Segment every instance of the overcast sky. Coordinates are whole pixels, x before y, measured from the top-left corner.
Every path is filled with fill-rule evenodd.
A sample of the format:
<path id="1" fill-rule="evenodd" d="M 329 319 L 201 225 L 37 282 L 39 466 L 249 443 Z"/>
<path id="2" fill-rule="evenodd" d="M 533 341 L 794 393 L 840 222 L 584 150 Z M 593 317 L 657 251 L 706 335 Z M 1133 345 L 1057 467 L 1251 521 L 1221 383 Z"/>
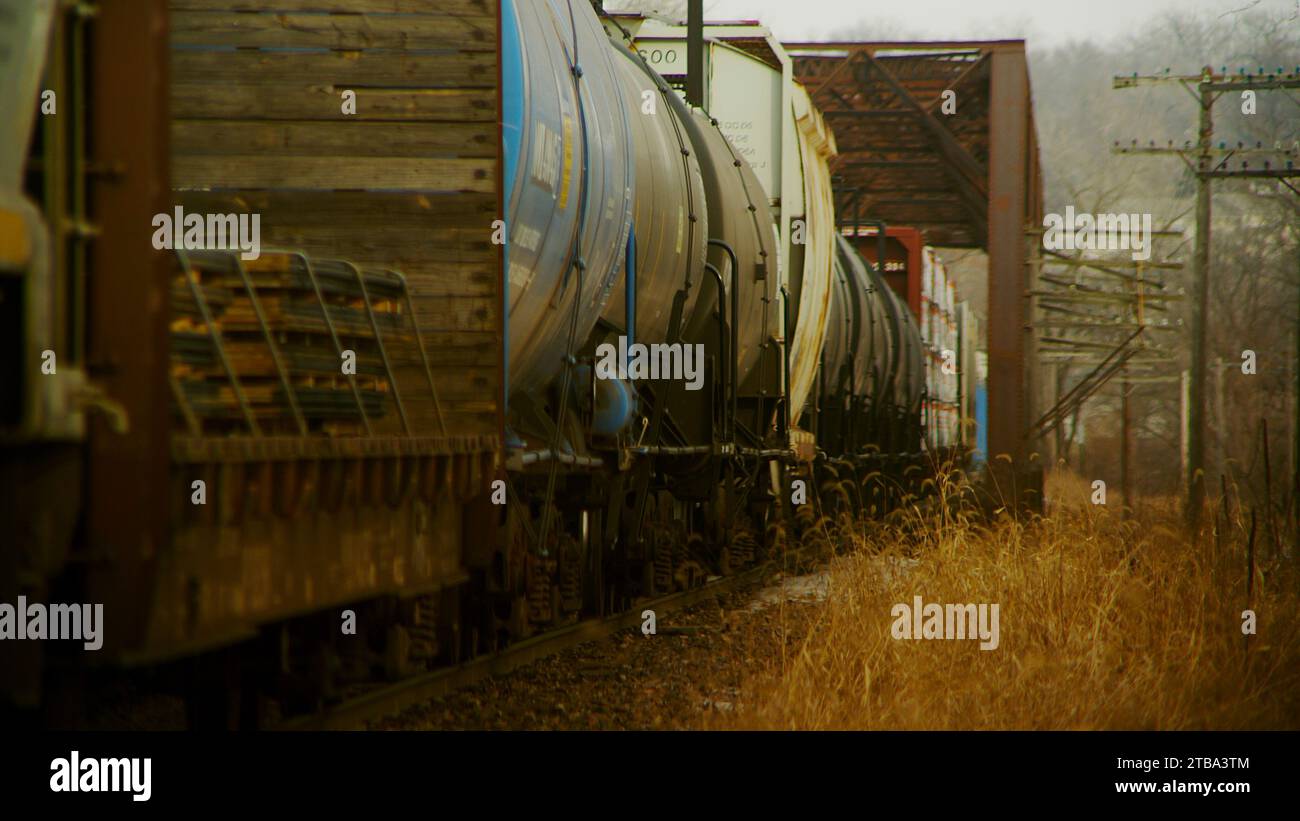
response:
<path id="1" fill-rule="evenodd" d="M 1050 47 L 1075 39 L 1108 40 L 1133 31 L 1167 9 L 1196 10 L 1216 15 L 1254 6 L 1274 10 L 1295 10 L 1300 28 L 1300 0 L 888 0 L 705 0 L 707 19 L 757 19 L 772 28 L 781 40 L 828 39 L 853 28 L 874 39 L 985 39 L 1026 38 L 1032 46 Z"/>

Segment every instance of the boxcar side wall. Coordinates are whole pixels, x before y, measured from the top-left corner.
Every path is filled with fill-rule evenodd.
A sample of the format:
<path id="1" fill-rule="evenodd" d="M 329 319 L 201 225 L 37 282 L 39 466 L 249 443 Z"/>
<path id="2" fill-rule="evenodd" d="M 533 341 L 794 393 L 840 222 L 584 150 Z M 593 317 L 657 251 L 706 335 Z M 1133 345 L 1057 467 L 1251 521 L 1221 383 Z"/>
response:
<path id="1" fill-rule="evenodd" d="M 499 4 L 485 0 L 347 0 L 170 1 L 172 204 L 186 214 L 258 217 L 262 257 L 242 263 L 190 253 L 174 267 L 172 332 L 173 428 L 169 548 L 160 554 L 143 656 L 237 640 L 265 623 L 377 596 L 426 594 L 464 581 L 468 517 L 497 467 L 502 428 L 502 249 L 492 241 L 500 200 Z M 194 505 L 195 481 L 205 487 L 205 505 Z"/>

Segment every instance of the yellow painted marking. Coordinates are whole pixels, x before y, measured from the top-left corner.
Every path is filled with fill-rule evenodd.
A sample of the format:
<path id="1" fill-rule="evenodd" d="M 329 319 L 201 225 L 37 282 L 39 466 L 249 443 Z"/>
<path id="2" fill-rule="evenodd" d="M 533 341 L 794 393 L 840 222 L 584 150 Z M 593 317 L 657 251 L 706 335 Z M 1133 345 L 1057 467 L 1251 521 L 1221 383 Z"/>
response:
<path id="1" fill-rule="evenodd" d="M 561 209 L 566 208 L 570 185 L 573 160 L 573 121 L 568 117 L 563 117 L 563 160 L 561 186 L 558 203 Z"/>

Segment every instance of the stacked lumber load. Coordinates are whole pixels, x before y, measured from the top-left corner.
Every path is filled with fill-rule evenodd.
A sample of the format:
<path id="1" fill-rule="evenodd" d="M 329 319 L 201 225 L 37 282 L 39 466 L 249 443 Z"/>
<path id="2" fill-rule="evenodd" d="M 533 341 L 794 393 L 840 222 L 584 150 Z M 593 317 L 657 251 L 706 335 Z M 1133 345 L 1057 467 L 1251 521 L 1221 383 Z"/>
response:
<path id="1" fill-rule="evenodd" d="M 191 288 L 178 268 L 171 287 L 172 320 L 171 325 L 171 365 L 173 377 L 186 380 L 192 373 L 220 366 L 210 332 Z M 231 294 L 226 290 L 214 287 L 197 280 L 200 295 L 207 307 L 210 315 L 220 316 L 229 304 Z"/>
<path id="2" fill-rule="evenodd" d="M 196 420 L 204 434 L 249 429 L 249 412 L 261 434 L 299 434 L 299 413 L 306 432 L 345 435 L 400 431 L 400 420 L 395 418 L 395 369 L 409 370 L 420 364 L 412 319 L 404 309 L 404 281 L 393 272 L 360 269 L 342 261 L 315 261 L 293 254 L 264 254 L 257 260 L 241 261 L 236 252 L 202 252 L 185 255 L 191 283 L 180 265 L 173 282 L 172 375 L 178 388 L 176 423 Z M 427 379 L 408 388 L 428 391 Z M 204 305 L 194 298 L 196 286 Z"/>
<path id="3" fill-rule="evenodd" d="M 413 436 L 500 435 L 504 320 L 500 247 L 492 244 L 493 222 L 499 218 L 500 147 L 497 50 L 499 5 L 495 0 L 170 0 L 172 181 L 176 204 L 193 213 L 260 215 L 262 247 L 300 250 L 314 258 L 350 259 L 368 270 L 398 270 L 406 277 L 437 392 L 437 403 L 415 341 L 394 340 L 390 349 Z M 304 348 L 295 352 L 304 368 L 321 352 Z M 402 430 L 391 407 L 385 423 Z"/>

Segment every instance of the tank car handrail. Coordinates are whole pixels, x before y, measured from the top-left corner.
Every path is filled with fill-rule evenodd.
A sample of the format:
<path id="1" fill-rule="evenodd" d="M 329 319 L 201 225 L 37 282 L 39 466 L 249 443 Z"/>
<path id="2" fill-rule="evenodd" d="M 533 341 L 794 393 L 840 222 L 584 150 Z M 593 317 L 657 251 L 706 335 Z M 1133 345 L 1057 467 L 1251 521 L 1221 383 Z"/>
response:
<path id="1" fill-rule="evenodd" d="M 423 342 L 418 321 L 416 320 L 415 311 L 407 279 L 402 272 L 391 269 L 383 269 L 388 273 L 397 278 L 400 283 L 410 322 L 428 382 L 440 431 L 445 436 L 447 431 L 429 358 Z"/>
<path id="2" fill-rule="evenodd" d="M 215 325 L 207 303 L 190 264 L 190 256 L 177 247 L 174 251 L 182 266 L 184 275 L 204 323 L 207 327 L 215 349 L 230 382 L 233 391 L 244 415 L 246 423 L 253 434 L 260 437 L 262 433 L 225 350 L 220 331 Z"/>
<path id="3" fill-rule="evenodd" d="M 400 386 L 398 384 L 382 338 L 382 334 L 375 316 L 362 271 L 356 264 L 340 259 L 340 263 L 352 271 L 359 286 L 382 362 L 385 368 L 405 434 L 410 435 L 411 429 L 401 396 Z"/>
<path id="4" fill-rule="evenodd" d="M 306 436 L 308 428 L 297 400 L 297 394 L 292 385 L 269 326 L 251 279 L 239 255 L 233 252 L 229 254 L 233 260 L 249 298 L 271 354 L 272 359 L 300 433 Z"/>
<path id="5" fill-rule="evenodd" d="M 783 300 L 783 320 L 784 330 L 783 334 L 784 394 L 784 425 L 783 438 L 788 444 L 792 418 L 790 377 L 791 371 L 791 364 L 790 360 L 791 350 L 790 338 L 791 334 L 790 319 L 790 294 L 785 285 L 781 285 L 779 290 Z"/>
<path id="6" fill-rule="evenodd" d="M 727 326 L 727 314 L 724 283 L 721 274 L 716 267 L 706 261 L 703 268 L 714 277 L 718 290 L 718 327 L 719 357 L 724 363 L 724 369 L 729 368 L 731 357 L 727 356 L 726 332 Z M 730 441 L 734 439 L 734 432 L 732 428 L 734 421 L 734 408 L 729 419 L 726 410 L 725 395 L 724 397 L 723 420 L 723 441 Z M 725 390 L 729 387 L 734 388 L 734 370 L 729 373 L 724 373 L 723 385 Z M 732 320 L 732 327 L 736 326 L 734 314 Z"/>
<path id="7" fill-rule="evenodd" d="M 731 334 L 731 347 L 729 361 L 730 374 L 729 374 L 732 428 L 730 432 L 731 438 L 735 439 L 734 423 L 738 413 L 738 379 L 739 363 L 738 359 L 739 343 L 739 299 L 738 278 L 739 268 L 737 255 L 729 243 L 719 238 L 707 238 L 707 245 L 720 248 L 728 255 L 731 265 L 731 292 L 730 296 L 732 321 Z M 722 297 L 721 292 L 719 298 L 720 304 Z"/>
<path id="8" fill-rule="evenodd" d="M 301 261 L 310 280 L 317 298 L 321 313 L 340 358 L 343 358 L 343 350 L 334 324 L 329 312 L 312 263 L 305 253 L 297 251 L 286 252 L 290 257 L 295 257 Z M 345 373 L 352 391 L 361 418 L 367 435 L 371 435 L 373 431 L 354 375 Z"/>

